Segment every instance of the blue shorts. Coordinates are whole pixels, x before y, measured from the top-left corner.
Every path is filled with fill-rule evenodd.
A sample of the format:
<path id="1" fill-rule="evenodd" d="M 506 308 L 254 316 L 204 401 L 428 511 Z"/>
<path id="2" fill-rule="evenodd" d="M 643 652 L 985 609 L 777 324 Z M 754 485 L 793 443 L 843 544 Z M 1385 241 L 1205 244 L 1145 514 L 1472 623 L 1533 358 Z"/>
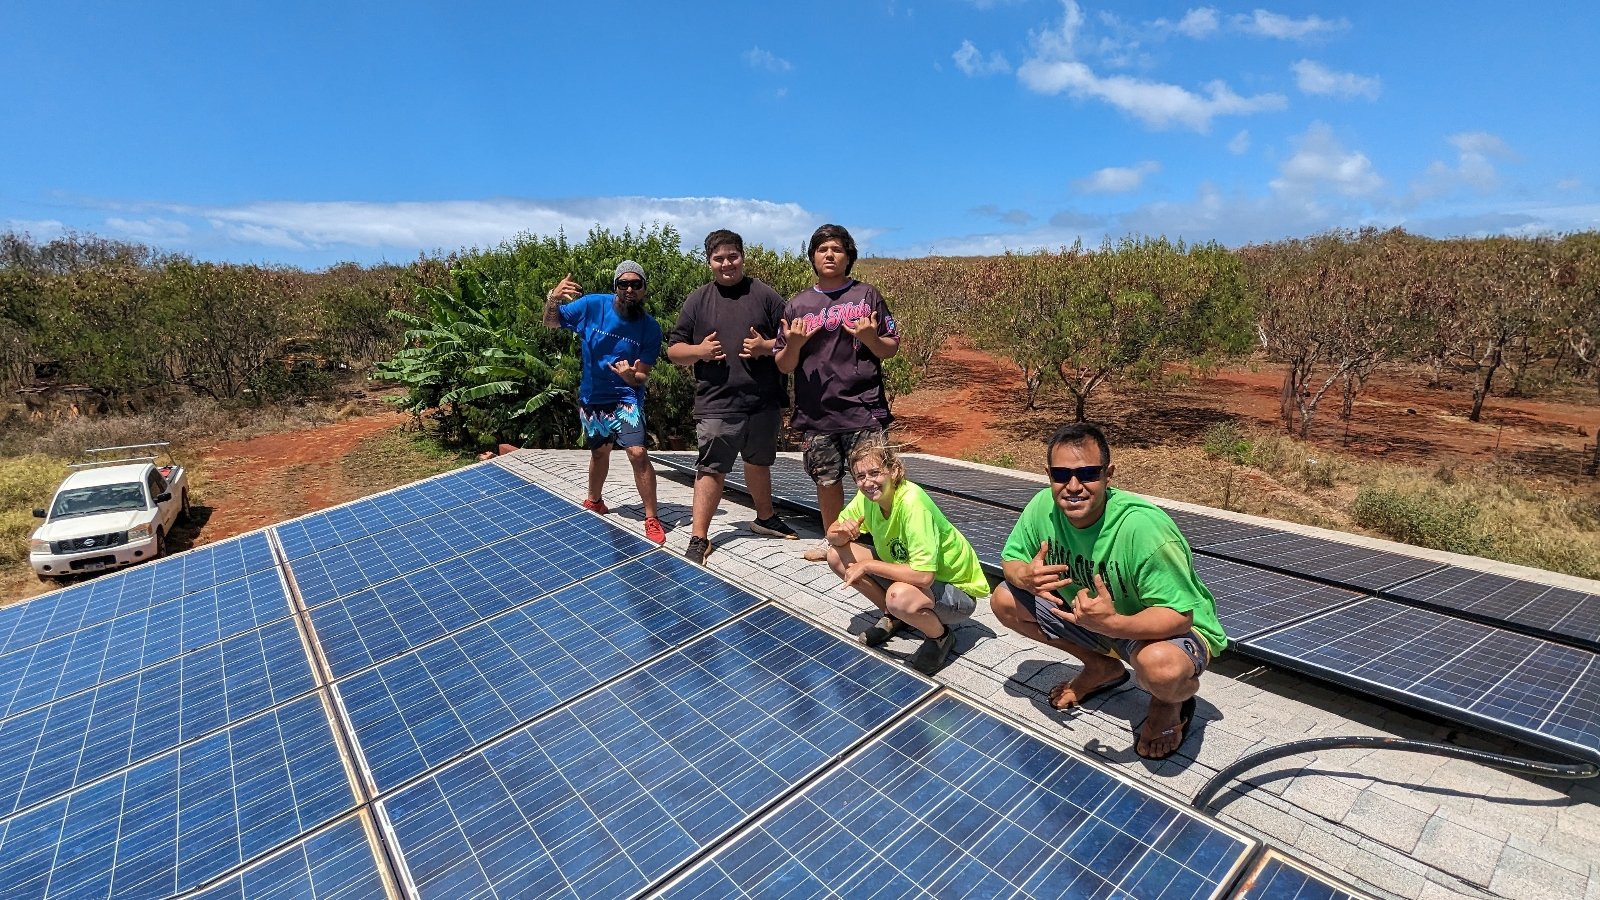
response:
<path id="1" fill-rule="evenodd" d="M 1021 589 L 1013 585 L 1008 585 L 1016 603 L 1030 614 L 1046 637 L 1062 641 L 1130 663 L 1141 647 L 1152 641 L 1114 638 L 1099 634 L 1055 615 L 1049 610 L 1062 608 L 1052 600 Z M 1191 629 L 1187 633 L 1164 639 L 1183 651 L 1193 664 L 1195 677 L 1199 677 L 1208 667 L 1210 660 L 1209 646 L 1197 630 Z"/>
<path id="2" fill-rule="evenodd" d="M 585 436 L 587 447 L 592 450 L 613 442 L 619 448 L 643 447 L 645 443 L 645 424 L 643 407 L 628 402 L 587 406 L 579 405 L 579 417 Z"/>

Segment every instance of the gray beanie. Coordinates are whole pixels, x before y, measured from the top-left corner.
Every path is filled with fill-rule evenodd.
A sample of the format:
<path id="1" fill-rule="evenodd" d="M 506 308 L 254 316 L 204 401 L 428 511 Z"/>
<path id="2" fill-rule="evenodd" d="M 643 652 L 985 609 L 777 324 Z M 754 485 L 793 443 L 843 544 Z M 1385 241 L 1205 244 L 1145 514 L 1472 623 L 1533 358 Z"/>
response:
<path id="1" fill-rule="evenodd" d="M 623 274 L 636 274 L 643 280 L 647 280 L 645 274 L 644 269 L 637 262 L 630 260 L 625 260 L 616 267 L 613 279 L 615 281 L 622 278 Z"/>

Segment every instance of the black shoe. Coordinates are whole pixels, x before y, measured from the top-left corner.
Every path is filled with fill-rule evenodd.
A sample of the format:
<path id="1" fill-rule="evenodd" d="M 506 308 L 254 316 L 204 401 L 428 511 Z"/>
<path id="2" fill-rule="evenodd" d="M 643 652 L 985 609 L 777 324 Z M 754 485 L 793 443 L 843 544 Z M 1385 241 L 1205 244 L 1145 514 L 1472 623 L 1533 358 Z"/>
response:
<path id="1" fill-rule="evenodd" d="M 955 642 L 954 630 L 947 626 L 943 635 L 938 638 L 926 638 L 912 657 L 910 665 L 918 671 L 926 675 L 932 675 L 944 667 Z"/>
<path id="2" fill-rule="evenodd" d="M 904 623 L 891 615 L 885 614 L 873 625 L 858 635 L 858 640 L 866 646 L 878 646 L 886 642 L 896 633 L 905 627 Z"/>
<path id="3" fill-rule="evenodd" d="M 781 519 L 775 512 L 773 515 L 765 519 L 754 519 L 749 526 L 751 531 L 758 534 L 792 540 L 798 539 L 797 533 Z"/>
<path id="4" fill-rule="evenodd" d="M 687 548 L 684 552 L 684 557 L 695 564 L 703 565 L 706 557 L 709 555 L 710 549 L 709 539 L 697 536 L 691 536 Z"/>

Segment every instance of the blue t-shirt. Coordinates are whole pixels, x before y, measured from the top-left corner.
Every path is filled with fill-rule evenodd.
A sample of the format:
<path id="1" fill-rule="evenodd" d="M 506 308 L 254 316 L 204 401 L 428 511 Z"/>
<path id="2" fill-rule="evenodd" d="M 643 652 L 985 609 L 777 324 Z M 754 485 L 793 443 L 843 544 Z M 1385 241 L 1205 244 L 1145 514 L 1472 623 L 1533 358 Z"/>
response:
<path id="1" fill-rule="evenodd" d="M 662 330 L 655 318 L 647 313 L 632 321 L 625 320 L 617 314 L 614 294 L 587 294 L 559 307 L 561 326 L 579 335 L 582 363 L 582 376 L 579 398 L 580 404 L 587 406 L 624 402 L 643 406 L 645 390 L 628 385 L 610 367 L 615 361 L 642 362 L 655 366 L 661 350 Z"/>

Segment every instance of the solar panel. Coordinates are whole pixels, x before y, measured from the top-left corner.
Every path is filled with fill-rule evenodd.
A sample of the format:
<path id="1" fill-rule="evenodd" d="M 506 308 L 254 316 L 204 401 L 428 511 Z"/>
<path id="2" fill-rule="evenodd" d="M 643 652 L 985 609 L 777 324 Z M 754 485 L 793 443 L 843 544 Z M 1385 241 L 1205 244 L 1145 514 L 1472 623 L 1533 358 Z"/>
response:
<path id="1" fill-rule="evenodd" d="M 389 529 L 446 510 L 478 501 L 489 495 L 525 486 L 529 483 L 504 468 L 490 463 L 482 463 L 281 524 L 274 529 L 288 558 L 292 560 Z"/>
<path id="2" fill-rule="evenodd" d="M 269 570 L 183 596 L 26 647 L 19 648 L 0 657 L 0 711 L 8 717 L 155 664 L 288 616 L 291 611 L 279 572 Z"/>
<path id="3" fill-rule="evenodd" d="M 930 690 L 929 683 L 771 607 L 764 607 L 379 801 L 403 854 L 409 883 L 422 898 L 479 896 L 612 897 L 636 894 L 736 827 Z"/>
<path id="4" fill-rule="evenodd" d="M 1600 762 L 1600 655 L 1377 598 L 1368 598 L 1290 627 L 1241 642 L 1251 654 L 1338 683 L 1583 759 Z"/>
<path id="5" fill-rule="evenodd" d="M 1563 642 L 1573 642 L 1592 648 L 1600 648 L 1600 595 L 1551 586 L 1455 566 L 1449 566 L 1388 589 L 1385 594 L 1416 604 L 1492 624 L 1502 624 L 1517 630 Z"/>
<path id="6" fill-rule="evenodd" d="M 205 546 L 176 556 L 144 564 L 21 603 L 0 608 L 0 655 L 89 627 L 273 567 L 275 562 L 265 533 L 259 532 Z"/>
<path id="7" fill-rule="evenodd" d="M 1176 899 L 1218 897 L 1242 868 L 1254 844 L 1173 803 L 1147 793 L 1088 762 L 946 694 L 935 699 L 693 868 L 662 894 L 669 898 L 786 897 L 1158 897 Z"/>
<path id="8" fill-rule="evenodd" d="M 290 567 L 306 605 L 315 606 L 510 537 L 567 518 L 589 518 L 579 508 L 534 484 L 492 496 L 472 506 L 459 507 L 292 561 Z"/>
<path id="9" fill-rule="evenodd" d="M 0 881 L 9 896 L 51 898 L 138 895 L 165 896 L 199 886 L 353 809 L 353 796 L 319 696 L 311 694 L 6 819 L 0 825 Z"/>
<path id="10" fill-rule="evenodd" d="M 341 681 L 337 688 L 379 790 L 389 790 L 532 719 L 539 715 L 758 604 L 760 599 L 677 557 L 656 552 Z"/>
<path id="11" fill-rule="evenodd" d="M 1193 549 L 1205 550 L 1220 544 L 1255 537 L 1267 537 L 1284 533 L 1271 528 L 1183 510 L 1164 507 Z"/>
<path id="12" fill-rule="evenodd" d="M 0 721 L 0 805 L 0 815 L 8 815 L 135 764 L 314 689 L 315 683 L 293 619 L 282 619 L 264 627 L 23 713 Z"/>
<path id="13" fill-rule="evenodd" d="M 1008 475 L 930 457 L 906 455 L 902 457 L 909 478 L 928 489 L 1020 511 L 1042 490 L 1049 486 L 1043 481 L 1021 475 Z"/>
<path id="14" fill-rule="evenodd" d="M 1217 558 L 1195 555 L 1193 567 L 1215 598 L 1219 620 L 1231 640 L 1240 641 L 1324 611 L 1362 599 L 1365 595 Z"/>
<path id="15" fill-rule="evenodd" d="M 816 486 L 798 459 L 779 456 L 771 467 L 771 480 L 774 503 L 813 513 L 821 512 L 816 497 Z M 695 476 L 697 455 L 692 452 L 676 451 L 650 454 L 652 459 L 660 462 L 680 475 Z M 744 473 L 744 464 L 742 460 L 736 460 L 725 480 L 725 486 L 748 495 L 749 491 Z M 847 473 L 845 482 L 847 494 L 851 489 L 853 482 Z"/>
<path id="16" fill-rule="evenodd" d="M 1249 564 L 1364 590 L 1379 590 L 1441 568 L 1441 564 L 1391 552 L 1286 532 L 1210 544 L 1202 552 Z"/>
<path id="17" fill-rule="evenodd" d="M 351 816 L 309 836 L 194 896 L 194 900 L 289 900 L 294 897 L 315 900 L 378 900 L 389 897 L 361 816 Z"/>
<path id="18" fill-rule="evenodd" d="M 1257 863 L 1232 895 L 1233 900 L 1363 900 L 1364 895 L 1315 872 L 1275 851 L 1268 851 Z"/>
<path id="19" fill-rule="evenodd" d="M 312 609 L 311 616 L 321 647 L 338 678 L 488 617 L 534 597 L 559 589 L 601 570 L 655 550 L 656 546 L 593 515 L 580 515 L 477 550 L 450 561 Z"/>

